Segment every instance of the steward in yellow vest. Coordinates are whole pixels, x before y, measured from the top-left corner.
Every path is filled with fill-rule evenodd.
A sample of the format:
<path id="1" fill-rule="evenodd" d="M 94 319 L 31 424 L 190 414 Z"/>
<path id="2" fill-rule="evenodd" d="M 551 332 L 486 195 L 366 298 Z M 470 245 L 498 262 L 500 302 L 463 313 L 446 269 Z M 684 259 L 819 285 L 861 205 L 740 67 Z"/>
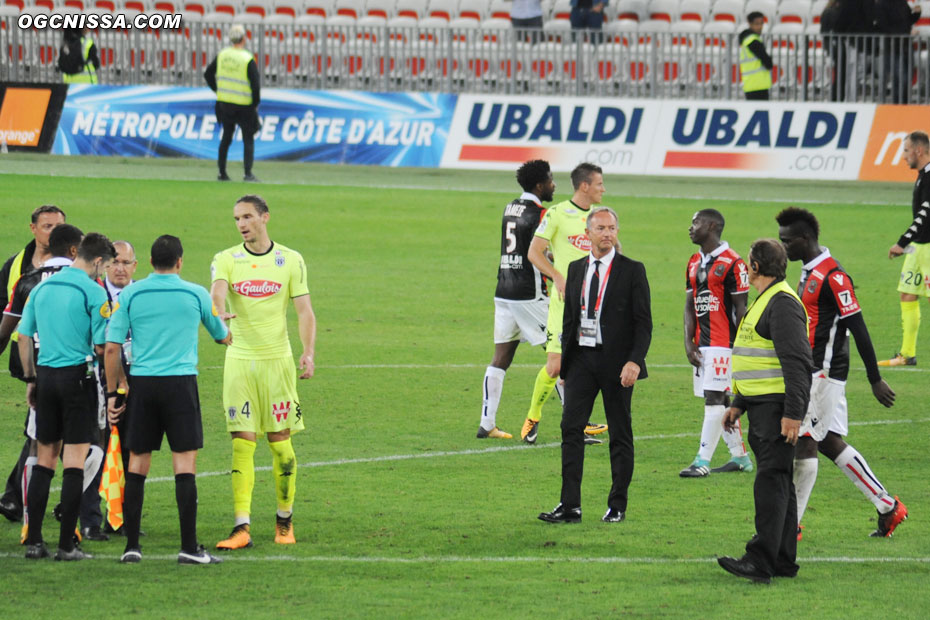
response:
<path id="1" fill-rule="evenodd" d="M 740 71 L 743 89 L 747 100 L 768 100 L 772 82 L 771 71 L 773 67 L 772 59 L 767 53 L 760 37 L 765 21 L 764 15 L 759 12 L 751 12 L 747 18 L 750 27 L 739 34 L 740 50 Z"/>
<path id="2" fill-rule="evenodd" d="M 64 41 L 59 53 L 58 67 L 62 74 L 64 83 L 77 83 L 94 84 L 98 83 L 97 73 L 100 63 L 95 43 L 88 30 L 84 32 L 72 30 L 65 32 Z"/>
<path id="3" fill-rule="evenodd" d="M 802 420 L 807 410 L 810 394 L 813 364 L 805 309 L 795 292 L 784 282 L 787 259 L 784 247 L 776 239 L 762 239 L 753 243 L 747 260 L 750 283 L 760 294 L 741 321 L 733 346 L 732 374 L 735 399 L 724 415 L 724 428 L 735 430 L 742 412 L 749 410 L 748 439 L 757 462 L 757 473 L 754 488 L 756 533 L 746 546 L 743 557 L 718 557 L 719 565 L 731 574 L 767 584 L 773 577 L 794 577 L 797 573 L 796 555 L 798 522 L 796 497 L 793 479 L 795 449 Z"/>
<path id="4" fill-rule="evenodd" d="M 223 130 L 218 156 L 219 181 L 230 181 L 226 171 L 227 155 L 238 125 L 242 131 L 244 172 L 244 181 L 259 181 L 251 172 L 254 155 L 254 136 L 261 126 L 257 111 L 260 100 L 260 78 L 254 55 L 245 49 L 246 35 L 243 26 L 237 24 L 230 28 L 229 36 L 230 46 L 223 49 L 204 71 L 204 78 L 208 85 L 216 94 L 216 117 Z"/>

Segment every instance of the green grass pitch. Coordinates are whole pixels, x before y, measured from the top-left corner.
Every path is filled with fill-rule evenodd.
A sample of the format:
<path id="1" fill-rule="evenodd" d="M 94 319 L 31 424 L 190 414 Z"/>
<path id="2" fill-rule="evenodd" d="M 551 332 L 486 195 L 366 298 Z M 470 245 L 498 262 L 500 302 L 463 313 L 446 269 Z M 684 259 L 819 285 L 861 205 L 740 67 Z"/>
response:
<path id="1" fill-rule="evenodd" d="M 774 214 L 793 203 L 811 208 L 822 223 L 822 239 L 852 275 L 880 359 L 894 353 L 899 343 L 899 307 L 895 288 L 901 263 L 887 260 L 887 249 L 909 223 L 910 185 L 607 176 L 605 203 L 619 211 L 624 252 L 645 263 L 652 288 L 654 330 L 649 379 L 637 384 L 633 401 L 636 464 L 627 522 L 611 526 L 600 522 L 610 482 L 606 445 L 589 447 L 583 490 L 584 521 L 578 526 L 548 526 L 535 516 L 557 504 L 559 488 L 559 409 L 554 399 L 545 407 L 537 445 L 475 439 L 481 403 L 480 382 L 492 352 L 493 299 L 502 208 L 520 192 L 510 172 L 407 170 L 259 162 L 256 171 L 265 184 L 216 183 L 213 162 L 44 157 L 0 155 L 0 256 L 16 253 L 28 240 L 28 213 L 41 203 L 59 204 L 77 227 L 133 241 L 140 255 L 139 277 L 148 274 L 147 249 L 158 234 L 175 233 L 185 244 L 184 277 L 207 286 L 212 254 L 238 242 L 231 206 L 242 193 L 259 192 L 271 206 L 271 238 L 304 253 L 318 326 L 316 377 L 298 385 L 308 429 L 295 437 L 299 468 L 295 547 L 273 545 L 275 501 L 267 447 L 259 445 L 253 511 L 254 548 L 230 555 L 219 567 L 179 567 L 177 518 L 168 450 L 155 455 L 145 498 L 142 565 L 119 565 L 123 539 L 84 545 L 97 558 L 77 565 L 25 561 L 18 543 L 19 525 L 0 521 L 0 607 L 9 619 L 39 612 L 50 617 L 182 617 L 437 618 L 610 617 L 733 618 L 746 617 L 926 617 L 930 571 L 926 445 L 930 327 L 924 326 L 919 344 L 921 367 L 884 373 L 899 399 L 889 411 L 874 401 L 855 349 L 848 391 L 852 425 L 848 440 L 862 452 L 886 487 L 908 504 L 911 515 L 891 539 L 870 539 L 876 512 L 839 471 L 824 458 L 806 517 L 798 578 L 760 587 L 722 572 L 714 557 L 739 554 L 752 532 L 752 475 L 721 475 L 699 480 L 680 480 L 676 474 L 695 455 L 704 408 L 694 396 L 682 346 L 684 264 L 694 249 L 686 235 L 692 212 L 717 207 L 728 218 L 724 237 L 743 255 L 754 238 L 777 235 Z M 200 381 L 206 444 L 199 456 L 199 538 L 210 547 L 231 528 L 230 448 L 221 405 L 222 349 L 201 332 Z M 507 376 L 497 423 L 518 435 L 543 352 L 523 346 Z M 0 374 L 0 478 L 5 478 L 21 444 L 24 386 Z M 556 174 L 557 201 L 570 196 L 568 174 Z M 44 536 L 55 542 L 58 529 L 49 516 Z M 800 266 L 790 265 L 789 282 L 796 283 Z M 726 460 L 722 442 L 713 465 Z M 290 336 L 297 343 L 294 311 Z"/>

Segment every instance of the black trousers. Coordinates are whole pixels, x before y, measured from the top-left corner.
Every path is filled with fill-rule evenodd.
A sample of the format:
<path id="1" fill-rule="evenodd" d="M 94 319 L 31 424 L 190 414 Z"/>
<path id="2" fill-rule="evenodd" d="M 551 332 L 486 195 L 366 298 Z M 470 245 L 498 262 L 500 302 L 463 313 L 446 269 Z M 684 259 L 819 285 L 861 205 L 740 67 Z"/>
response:
<path id="1" fill-rule="evenodd" d="M 246 175 L 251 174 L 254 156 L 254 134 L 259 128 L 258 115 L 255 107 L 238 105 L 222 102 L 217 102 L 215 108 L 217 120 L 222 126 L 223 130 L 218 155 L 218 167 L 220 173 L 226 174 L 226 167 L 228 152 L 232 142 L 237 125 L 242 129 L 243 159 L 244 171 Z"/>
<path id="2" fill-rule="evenodd" d="M 797 507 L 793 473 L 795 446 L 787 443 L 781 433 L 782 403 L 773 402 L 753 405 L 748 409 L 749 423 L 749 442 L 757 460 L 757 471 L 754 486 L 755 518 L 756 535 L 746 544 L 746 558 L 751 560 L 758 568 L 770 575 L 793 576 L 799 570 L 796 561 L 797 535 Z"/>
<path id="3" fill-rule="evenodd" d="M 769 92 L 768 88 L 763 90 L 745 92 L 745 96 L 746 100 L 769 100 Z"/>
<path id="4" fill-rule="evenodd" d="M 633 388 L 625 388 L 620 385 L 619 372 L 609 371 L 605 366 L 602 352 L 586 347 L 581 347 L 580 351 L 566 372 L 563 415 L 561 424 L 562 438 L 562 478 L 561 503 L 568 507 L 581 507 L 581 486 L 585 453 L 584 429 L 591 415 L 595 399 L 598 393 L 602 394 L 609 436 L 609 450 L 612 484 L 607 503 L 607 507 L 623 512 L 627 509 L 628 491 L 634 468 L 634 451 L 631 421 L 631 403 Z"/>

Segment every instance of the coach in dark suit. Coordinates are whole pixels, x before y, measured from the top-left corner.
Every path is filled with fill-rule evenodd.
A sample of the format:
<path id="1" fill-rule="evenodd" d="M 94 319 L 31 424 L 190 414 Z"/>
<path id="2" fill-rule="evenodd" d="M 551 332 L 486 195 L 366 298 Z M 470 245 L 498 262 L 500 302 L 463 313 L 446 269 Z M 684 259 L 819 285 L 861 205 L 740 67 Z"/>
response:
<path id="1" fill-rule="evenodd" d="M 631 399 L 635 382 L 647 376 L 645 360 L 651 339 L 652 325 L 649 288 L 644 266 L 616 252 L 618 222 L 616 214 L 609 208 L 597 207 L 588 215 L 586 232 L 591 242 L 591 254 L 570 264 L 566 282 L 562 343 L 563 353 L 561 375 L 565 382 L 564 405 L 562 423 L 562 487 L 560 504 L 551 512 L 539 514 L 541 520 L 554 523 L 581 521 L 580 494 L 584 455 L 584 428 L 589 419 L 598 391 L 602 394 L 608 424 L 612 486 L 608 499 L 608 509 L 602 520 L 606 522 L 620 522 L 624 520 L 634 464 L 634 452 L 631 422 Z"/>

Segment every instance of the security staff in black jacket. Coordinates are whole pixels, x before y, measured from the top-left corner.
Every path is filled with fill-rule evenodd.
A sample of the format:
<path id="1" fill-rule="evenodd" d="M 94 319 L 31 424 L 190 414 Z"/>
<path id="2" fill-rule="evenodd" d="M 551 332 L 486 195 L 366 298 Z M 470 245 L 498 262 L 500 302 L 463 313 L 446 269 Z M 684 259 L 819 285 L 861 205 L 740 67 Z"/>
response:
<path id="1" fill-rule="evenodd" d="M 797 505 L 793 477 L 795 450 L 801 424 L 808 407 L 813 366 L 808 334 L 806 310 L 794 290 L 784 281 L 787 261 L 786 250 L 776 239 L 761 239 L 752 244 L 748 258 L 750 284 L 760 293 L 741 321 L 733 347 L 732 374 L 735 399 L 724 415 L 724 428 L 732 430 L 744 411 L 749 411 L 749 443 L 756 457 L 757 467 L 754 489 L 756 533 L 746 545 L 746 552 L 741 558 L 721 557 L 718 562 L 727 572 L 759 582 L 768 583 L 772 577 L 794 577 L 799 569 L 796 560 Z"/>

